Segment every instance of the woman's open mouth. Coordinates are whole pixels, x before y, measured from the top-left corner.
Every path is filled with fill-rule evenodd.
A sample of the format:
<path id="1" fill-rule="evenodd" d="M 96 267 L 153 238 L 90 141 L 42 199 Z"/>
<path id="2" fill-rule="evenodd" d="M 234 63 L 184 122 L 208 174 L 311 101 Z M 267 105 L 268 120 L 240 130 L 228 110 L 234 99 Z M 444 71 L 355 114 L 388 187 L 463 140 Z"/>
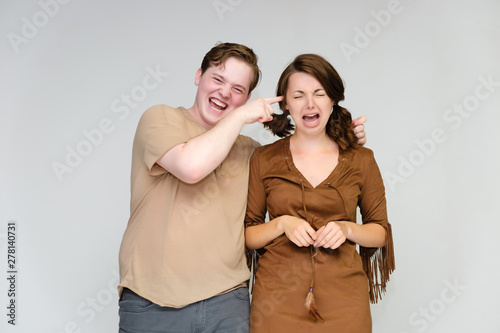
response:
<path id="1" fill-rule="evenodd" d="M 305 120 L 304 121 L 308 123 L 312 123 L 316 122 L 319 118 L 319 114 L 313 114 L 309 115 L 306 115 L 301 118 Z"/>

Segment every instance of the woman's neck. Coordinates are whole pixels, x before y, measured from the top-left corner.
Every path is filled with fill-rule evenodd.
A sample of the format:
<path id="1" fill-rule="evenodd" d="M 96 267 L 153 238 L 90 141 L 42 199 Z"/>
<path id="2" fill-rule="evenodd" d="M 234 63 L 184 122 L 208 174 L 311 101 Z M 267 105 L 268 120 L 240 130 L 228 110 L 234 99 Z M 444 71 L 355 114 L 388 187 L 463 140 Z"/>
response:
<path id="1" fill-rule="evenodd" d="M 303 154 L 308 154 L 323 153 L 327 151 L 334 152 L 338 152 L 339 148 L 338 144 L 334 141 L 326 134 L 322 135 L 314 136 L 301 135 L 300 133 L 294 133 L 290 138 L 290 148 L 292 152 Z"/>

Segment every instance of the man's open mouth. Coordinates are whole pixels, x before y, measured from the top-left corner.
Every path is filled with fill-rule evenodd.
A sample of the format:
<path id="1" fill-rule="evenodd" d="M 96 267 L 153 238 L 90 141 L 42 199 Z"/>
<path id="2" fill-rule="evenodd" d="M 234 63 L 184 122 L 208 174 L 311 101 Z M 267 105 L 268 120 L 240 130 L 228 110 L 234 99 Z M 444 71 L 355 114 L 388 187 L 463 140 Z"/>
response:
<path id="1" fill-rule="evenodd" d="M 225 110 L 227 108 L 228 104 L 221 101 L 215 98 L 210 98 L 209 100 L 211 108 L 215 110 L 216 111 L 221 112 Z"/>

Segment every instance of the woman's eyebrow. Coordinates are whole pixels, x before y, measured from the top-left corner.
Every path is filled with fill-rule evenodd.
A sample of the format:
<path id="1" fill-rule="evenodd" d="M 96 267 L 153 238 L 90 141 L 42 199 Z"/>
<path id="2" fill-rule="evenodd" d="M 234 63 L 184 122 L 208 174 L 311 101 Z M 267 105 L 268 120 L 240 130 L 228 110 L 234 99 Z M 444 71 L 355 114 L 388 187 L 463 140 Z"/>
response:
<path id="1" fill-rule="evenodd" d="M 319 88 L 315 90 L 314 89 L 314 93 L 320 92 L 321 91 L 325 91 L 325 89 L 323 88 Z M 304 91 L 300 90 L 296 90 L 291 93 L 304 93 Z"/>

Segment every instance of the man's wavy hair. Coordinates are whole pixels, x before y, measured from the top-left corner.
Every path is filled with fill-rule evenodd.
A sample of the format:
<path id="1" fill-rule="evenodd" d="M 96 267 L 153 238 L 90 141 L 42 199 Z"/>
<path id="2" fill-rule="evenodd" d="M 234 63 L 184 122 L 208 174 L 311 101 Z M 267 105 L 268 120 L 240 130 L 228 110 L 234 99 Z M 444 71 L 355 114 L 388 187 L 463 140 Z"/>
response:
<path id="1" fill-rule="evenodd" d="M 249 95 L 259 83 L 261 76 L 261 72 L 258 66 L 258 58 L 251 48 L 241 44 L 231 43 L 219 43 L 211 49 L 203 58 L 201 66 L 202 74 L 211 66 L 223 68 L 225 63 L 229 58 L 233 57 L 243 61 L 244 62 L 249 65 L 253 72 L 253 76 L 248 93 Z"/>

